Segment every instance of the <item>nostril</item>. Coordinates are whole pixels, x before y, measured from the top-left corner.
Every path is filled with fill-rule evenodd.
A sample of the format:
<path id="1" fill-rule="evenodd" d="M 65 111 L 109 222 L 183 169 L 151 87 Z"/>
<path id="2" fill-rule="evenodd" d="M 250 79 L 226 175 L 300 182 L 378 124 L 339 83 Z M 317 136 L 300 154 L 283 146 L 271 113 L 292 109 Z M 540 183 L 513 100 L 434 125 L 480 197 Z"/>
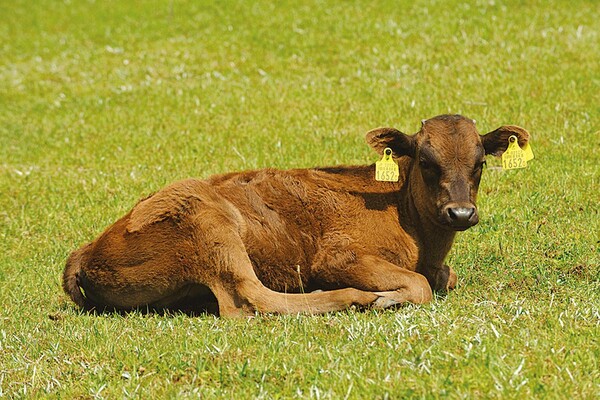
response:
<path id="1" fill-rule="evenodd" d="M 448 216 L 449 214 L 450 219 L 454 220 L 457 219 L 457 216 L 455 212 L 455 209 L 451 208 L 448 208 L 447 210 Z"/>

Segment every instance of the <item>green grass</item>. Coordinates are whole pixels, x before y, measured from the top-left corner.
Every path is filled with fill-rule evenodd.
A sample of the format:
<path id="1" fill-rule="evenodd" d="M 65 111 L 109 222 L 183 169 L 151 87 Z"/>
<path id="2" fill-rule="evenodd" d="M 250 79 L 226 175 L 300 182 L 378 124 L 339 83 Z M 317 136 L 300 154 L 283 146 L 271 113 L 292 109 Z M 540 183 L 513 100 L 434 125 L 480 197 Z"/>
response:
<path id="1" fill-rule="evenodd" d="M 248 2 L 237 1 L 197 2 L 12 1 L 0 5 L 0 397 L 101 398 L 406 398 L 591 398 L 600 396 L 600 183 L 600 58 L 599 3 L 595 1 L 454 1 Z M 448 259 L 459 275 L 459 289 L 429 305 L 381 312 L 350 311 L 321 316 L 261 316 L 248 320 L 224 320 L 211 317 L 164 316 L 140 314 L 92 316 L 78 312 L 61 291 L 60 278 L 67 255 L 130 209 L 137 199 L 177 179 L 242 169 L 371 163 L 377 158 L 363 141 L 366 130 L 388 124 L 409 133 L 417 131 L 420 119 L 448 112 L 475 117 L 482 134 L 503 124 L 517 124 L 531 131 L 536 158 L 526 170 L 501 172 L 498 160 L 489 160 L 480 191 L 480 225 L 460 235 Z"/>

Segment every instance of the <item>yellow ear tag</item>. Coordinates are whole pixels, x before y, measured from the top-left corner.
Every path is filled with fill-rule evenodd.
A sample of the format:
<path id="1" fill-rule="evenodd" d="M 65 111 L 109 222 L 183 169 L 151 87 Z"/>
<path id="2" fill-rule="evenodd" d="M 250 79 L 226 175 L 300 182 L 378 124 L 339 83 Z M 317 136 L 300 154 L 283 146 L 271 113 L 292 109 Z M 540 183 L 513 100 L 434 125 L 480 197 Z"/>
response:
<path id="1" fill-rule="evenodd" d="M 392 150 L 389 148 L 385 148 L 382 159 L 376 162 L 376 168 L 375 168 L 377 181 L 392 182 L 398 182 L 399 178 L 399 168 L 397 164 L 392 157 Z"/>
<path id="2" fill-rule="evenodd" d="M 525 151 L 518 146 L 517 136 L 511 135 L 508 140 L 509 140 L 509 144 L 507 149 L 502 155 L 502 166 L 504 170 L 524 168 L 527 166 L 527 160 Z"/>
<path id="3" fill-rule="evenodd" d="M 523 150 L 525 154 L 525 157 L 526 161 L 529 161 L 533 159 L 534 157 L 534 155 L 530 145 L 529 142 L 524 146 Z"/>

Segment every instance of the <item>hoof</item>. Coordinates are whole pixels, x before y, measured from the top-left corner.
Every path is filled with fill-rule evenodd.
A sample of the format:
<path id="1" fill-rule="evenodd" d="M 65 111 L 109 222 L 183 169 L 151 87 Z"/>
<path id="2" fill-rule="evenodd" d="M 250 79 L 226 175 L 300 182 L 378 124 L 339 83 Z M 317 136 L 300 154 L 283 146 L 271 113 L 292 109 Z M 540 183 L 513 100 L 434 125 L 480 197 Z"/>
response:
<path id="1" fill-rule="evenodd" d="M 446 288 L 448 291 L 453 290 L 456 288 L 458 279 L 456 274 L 450 267 L 449 269 L 449 275 L 448 282 Z"/>
<path id="2" fill-rule="evenodd" d="M 372 308 L 375 309 L 384 309 L 392 307 L 402 303 L 392 298 L 388 297 L 386 297 L 382 292 L 380 296 L 372 303 Z"/>

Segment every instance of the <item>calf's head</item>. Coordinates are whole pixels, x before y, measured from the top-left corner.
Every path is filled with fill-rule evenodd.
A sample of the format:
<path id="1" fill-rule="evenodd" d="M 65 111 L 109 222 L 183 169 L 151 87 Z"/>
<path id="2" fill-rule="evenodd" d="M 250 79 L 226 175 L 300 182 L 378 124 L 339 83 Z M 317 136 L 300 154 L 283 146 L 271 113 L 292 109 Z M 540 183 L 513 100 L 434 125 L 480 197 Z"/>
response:
<path id="1" fill-rule="evenodd" d="M 410 190 L 420 216 L 443 228 L 458 231 L 465 230 L 479 222 L 476 204 L 477 193 L 485 160 L 485 155 L 489 154 L 499 156 L 507 149 L 510 136 L 516 136 L 521 148 L 529 141 L 529 135 L 526 130 L 517 126 L 503 126 L 484 135 L 478 133 L 474 121 L 459 115 L 441 115 L 422 122 L 421 130 L 411 137 L 393 128 L 378 128 L 367 133 L 367 143 L 381 155 L 386 147 L 391 149 L 395 158 L 406 156 L 411 158 L 409 169 Z"/>

